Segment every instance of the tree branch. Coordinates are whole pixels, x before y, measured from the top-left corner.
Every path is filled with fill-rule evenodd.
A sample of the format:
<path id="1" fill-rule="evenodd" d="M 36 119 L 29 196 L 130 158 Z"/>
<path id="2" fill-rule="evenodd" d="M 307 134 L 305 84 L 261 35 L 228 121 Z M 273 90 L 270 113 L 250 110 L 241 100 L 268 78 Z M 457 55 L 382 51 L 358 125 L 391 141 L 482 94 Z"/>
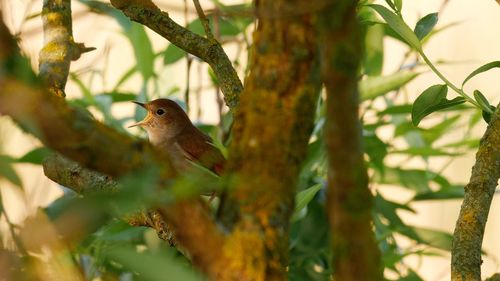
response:
<path id="1" fill-rule="evenodd" d="M 119 9 L 132 20 L 147 26 L 154 31 L 165 38 L 172 43 L 185 51 L 198 57 L 209 64 L 213 70 L 218 80 L 225 99 L 226 104 L 232 109 L 238 104 L 239 96 L 243 89 L 242 84 L 236 72 L 221 45 L 215 40 L 210 40 L 198 35 L 179 25 L 172 20 L 166 12 L 162 12 L 156 5 L 149 0 L 111 0 L 111 4 L 116 8 Z"/>
<path id="2" fill-rule="evenodd" d="M 334 259 L 333 263 L 334 279 L 344 281 L 383 280 L 382 269 L 379 252 L 372 229 L 371 218 L 372 196 L 368 188 L 367 170 L 364 164 L 360 122 L 358 116 L 359 94 L 357 86 L 357 76 L 359 64 L 361 57 L 361 31 L 356 16 L 356 9 L 357 1 L 344 0 L 333 2 L 322 9 L 316 25 L 320 40 L 322 77 L 327 91 L 327 104 L 326 122 L 324 126 L 329 163 L 328 176 L 327 208 L 330 225 Z"/>
<path id="3" fill-rule="evenodd" d="M 0 113 L 9 115 L 22 129 L 38 138 L 47 146 L 84 166 L 116 178 L 123 176 L 131 172 L 143 170 L 157 171 L 159 176 L 156 185 L 158 189 L 166 187 L 171 179 L 175 178 L 176 174 L 165 152 L 156 150 L 147 142 L 135 140 L 129 136 L 116 131 L 92 119 L 87 114 L 70 107 L 59 98 L 39 89 L 35 75 L 30 68 L 28 60 L 21 56 L 16 43 L 2 20 L 0 26 L 0 95 Z M 161 207 L 161 213 L 179 234 L 179 242 L 193 255 L 206 255 L 210 257 L 201 256 L 194 259 L 198 267 L 209 274 L 213 264 L 225 259 L 213 259 L 214 256 L 222 256 L 224 237 L 212 220 L 203 201 L 192 199 L 184 199 L 165 207 Z M 184 229 L 186 220 L 186 214 L 193 214 L 188 225 L 208 232 L 202 232 L 191 229 Z M 207 245 L 214 247 L 209 249 Z"/>
<path id="4" fill-rule="evenodd" d="M 465 187 L 464 199 L 456 225 L 454 233 L 452 252 L 451 272 L 453 281 L 472 280 L 481 280 L 481 271 L 480 267 L 482 263 L 481 254 L 482 241 L 491 203 L 500 175 L 500 105 L 499 103 L 493 116 L 481 141 L 476 157 L 476 162 L 472 169 L 470 181 Z"/>
<path id="5" fill-rule="evenodd" d="M 69 72 L 71 60 L 75 60 L 79 58 L 82 53 L 94 50 L 96 48 L 86 48 L 83 44 L 74 42 L 72 33 L 71 0 L 43 0 L 42 16 L 44 33 L 44 46 L 41 50 L 39 56 L 39 63 L 40 77 L 45 84 L 49 91 L 60 97 L 65 97 L 64 90 Z"/>
<path id="6" fill-rule="evenodd" d="M 44 159 L 43 167 L 45 176 L 55 182 L 71 189 L 77 193 L 81 194 L 85 194 L 103 191 L 110 191 L 117 190 L 118 184 L 109 176 L 93 171 L 87 169 L 81 166 L 77 163 L 66 158 L 58 154 L 53 154 Z"/>

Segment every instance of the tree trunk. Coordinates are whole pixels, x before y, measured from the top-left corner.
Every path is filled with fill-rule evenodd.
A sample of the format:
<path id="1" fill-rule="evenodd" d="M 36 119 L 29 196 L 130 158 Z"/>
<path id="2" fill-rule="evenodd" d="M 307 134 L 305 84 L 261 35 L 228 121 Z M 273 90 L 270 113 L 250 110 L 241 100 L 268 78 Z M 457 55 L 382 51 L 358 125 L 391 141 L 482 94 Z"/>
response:
<path id="1" fill-rule="evenodd" d="M 257 29 L 253 35 L 254 40 L 251 52 L 251 71 L 248 78 L 236 112 L 229 162 L 230 185 L 228 201 L 222 216 L 232 233 L 228 239 L 231 253 L 230 263 L 224 270 L 225 277 L 218 280 L 287 280 L 289 219 L 293 208 L 293 201 L 300 165 L 304 158 L 313 124 L 316 104 L 321 83 L 319 77 L 319 67 L 314 33 L 312 31 L 312 16 L 310 6 L 302 1 L 272 0 L 256 1 L 256 11 L 258 19 Z M 228 278 L 234 271 L 239 273 Z"/>
<path id="2" fill-rule="evenodd" d="M 356 15 L 356 1 L 343 0 L 345 1 L 334 1 L 323 8 L 316 25 L 320 39 L 322 76 L 327 92 L 327 120 L 325 126 L 325 134 L 329 160 L 327 205 L 333 248 L 333 267 L 335 279 L 344 281 L 383 280 L 382 269 L 380 262 L 380 254 L 375 241 L 371 223 L 372 196 L 368 188 L 367 170 L 364 164 L 361 133 L 361 126 L 358 115 L 359 94 L 357 85 L 358 81 L 357 76 L 362 49 L 360 28 Z"/>

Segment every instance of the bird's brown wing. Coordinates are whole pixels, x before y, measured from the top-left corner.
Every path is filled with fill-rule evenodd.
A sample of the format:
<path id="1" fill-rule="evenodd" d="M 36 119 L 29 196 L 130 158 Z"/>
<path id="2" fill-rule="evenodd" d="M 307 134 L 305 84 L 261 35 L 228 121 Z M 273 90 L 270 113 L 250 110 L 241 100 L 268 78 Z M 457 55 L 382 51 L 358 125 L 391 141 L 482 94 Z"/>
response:
<path id="1" fill-rule="evenodd" d="M 219 175 L 221 174 L 224 168 L 225 159 L 219 149 L 214 146 L 211 138 L 193 126 L 188 126 L 177 136 L 177 142 L 184 152 L 189 160 L 195 161 Z"/>

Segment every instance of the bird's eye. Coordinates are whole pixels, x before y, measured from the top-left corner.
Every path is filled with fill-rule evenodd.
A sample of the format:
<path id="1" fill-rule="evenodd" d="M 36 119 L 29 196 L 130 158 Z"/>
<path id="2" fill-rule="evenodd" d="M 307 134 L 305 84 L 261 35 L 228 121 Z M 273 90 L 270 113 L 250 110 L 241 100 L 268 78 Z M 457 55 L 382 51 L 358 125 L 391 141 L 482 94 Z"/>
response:
<path id="1" fill-rule="evenodd" d="M 165 112 L 165 110 L 163 109 L 158 109 L 156 112 L 157 115 L 163 115 Z"/>

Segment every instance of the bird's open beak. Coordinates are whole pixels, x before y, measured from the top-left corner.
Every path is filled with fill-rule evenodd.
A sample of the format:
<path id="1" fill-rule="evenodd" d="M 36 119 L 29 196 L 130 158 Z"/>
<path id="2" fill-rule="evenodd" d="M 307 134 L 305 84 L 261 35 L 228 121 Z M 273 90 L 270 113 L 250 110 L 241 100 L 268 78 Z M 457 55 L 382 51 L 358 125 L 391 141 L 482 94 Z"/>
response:
<path id="1" fill-rule="evenodd" d="M 144 108 L 146 108 L 145 104 L 143 103 L 142 103 L 135 101 L 131 101 L 134 103 Z"/>
<path id="2" fill-rule="evenodd" d="M 140 126 L 144 125 L 144 124 L 146 120 L 146 117 L 145 119 L 141 121 L 136 123 L 129 126 L 128 127 L 128 128 L 137 127 L 135 126 Z M 134 103 L 146 109 L 146 107 L 144 103 L 142 103 L 135 101 L 131 101 Z"/>
<path id="3" fill-rule="evenodd" d="M 127 127 L 128 128 L 130 128 L 138 126 L 142 126 L 144 124 L 144 120 L 139 122 L 138 122 Z"/>

